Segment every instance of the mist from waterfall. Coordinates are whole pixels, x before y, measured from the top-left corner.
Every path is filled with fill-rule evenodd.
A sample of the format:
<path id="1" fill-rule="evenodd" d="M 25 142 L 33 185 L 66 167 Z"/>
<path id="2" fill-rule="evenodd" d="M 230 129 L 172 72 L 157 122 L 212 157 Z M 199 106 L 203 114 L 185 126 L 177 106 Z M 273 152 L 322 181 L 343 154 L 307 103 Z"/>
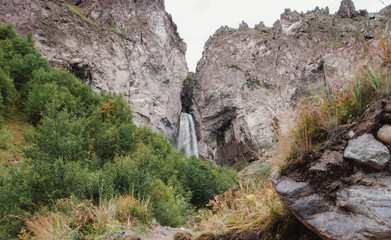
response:
<path id="1" fill-rule="evenodd" d="M 190 114 L 185 113 L 181 113 L 180 118 L 180 123 L 179 132 L 177 140 L 177 148 L 179 149 L 184 148 L 186 157 L 190 157 L 190 156 L 194 155 L 198 157 L 198 147 L 193 118 Z"/>

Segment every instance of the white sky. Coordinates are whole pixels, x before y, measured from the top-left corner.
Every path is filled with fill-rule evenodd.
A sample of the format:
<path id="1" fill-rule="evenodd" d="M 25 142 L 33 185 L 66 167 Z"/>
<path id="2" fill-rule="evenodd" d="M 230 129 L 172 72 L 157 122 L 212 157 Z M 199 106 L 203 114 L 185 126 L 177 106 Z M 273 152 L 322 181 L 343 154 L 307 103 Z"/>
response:
<path id="1" fill-rule="evenodd" d="M 187 52 L 186 56 L 190 72 L 195 71 L 196 65 L 201 58 L 204 45 L 208 38 L 215 33 L 215 31 L 223 25 L 227 25 L 230 27 L 238 28 L 243 19 L 250 27 L 252 27 L 262 21 L 268 26 L 272 26 L 275 21 L 279 19 L 280 14 L 283 13 L 285 8 L 289 8 L 293 11 L 294 10 L 306 12 L 308 10 L 313 10 L 318 5 L 320 8 L 328 6 L 331 14 L 339 10 L 340 0 L 165 0 L 166 11 L 172 15 L 175 23 L 177 24 L 179 33 L 187 44 Z M 353 0 L 357 10 L 362 9 L 366 9 L 370 12 L 376 12 L 387 5 L 391 4 L 391 0 Z"/>

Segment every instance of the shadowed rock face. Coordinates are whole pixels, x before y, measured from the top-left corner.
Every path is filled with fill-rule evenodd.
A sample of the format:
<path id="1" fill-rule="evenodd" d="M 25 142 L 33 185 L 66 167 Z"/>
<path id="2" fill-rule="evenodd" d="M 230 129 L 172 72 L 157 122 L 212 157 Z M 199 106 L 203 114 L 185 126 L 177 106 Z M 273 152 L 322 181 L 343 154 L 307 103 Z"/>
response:
<path id="1" fill-rule="evenodd" d="M 294 163 L 286 169 L 281 177 L 273 176 L 273 184 L 276 191 L 284 203 L 299 220 L 323 239 L 391 239 L 391 166 L 389 162 L 391 158 L 390 153 L 391 145 L 382 139 L 375 139 L 379 132 L 383 132 L 386 125 L 391 122 L 391 105 L 390 96 L 371 104 L 369 108 L 364 114 L 363 119 L 353 126 L 348 128 L 343 128 L 325 144 L 320 151 L 311 155 L 301 163 Z"/>
<path id="2" fill-rule="evenodd" d="M 232 163 L 243 157 L 251 158 L 263 153 L 264 146 L 269 146 L 275 139 L 275 126 L 285 127 L 285 119 L 289 118 L 298 101 L 314 92 L 322 91 L 322 85 L 329 89 L 340 88 L 352 77 L 355 69 L 368 60 L 369 52 L 374 50 L 367 47 L 377 43 L 370 40 L 376 36 L 377 20 L 381 20 L 381 14 L 374 18 L 358 16 L 353 20 L 330 14 L 328 10 L 318 8 L 305 14 L 286 10 L 278 21 L 270 29 L 262 23 L 251 29 L 243 22 L 238 29 L 222 27 L 206 42 L 202 58 L 198 63 L 196 75 L 197 86 L 195 87 L 192 110 L 199 124 L 200 133 L 199 152 L 201 157 L 221 163 Z M 343 1 L 341 7 L 345 6 L 349 1 Z M 228 147 L 230 148 L 229 154 L 225 154 Z"/>
<path id="3" fill-rule="evenodd" d="M 102 90 L 122 94 L 131 106 L 134 114 L 134 122 L 138 125 L 147 125 L 156 130 L 163 131 L 168 137 L 172 137 L 177 126 L 181 109 L 180 95 L 183 81 L 188 71 L 185 59 L 186 45 L 179 36 L 170 15 L 166 14 L 163 0 L 104 0 L 100 1 L 86 0 L 80 0 L 54 1 L 10 0 L 0 2 L 0 17 L 3 23 L 13 22 L 17 30 L 23 37 L 27 31 L 32 31 L 35 39 L 37 49 L 55 66 L 67 68 L 86 81 L 97 91 Z"/>

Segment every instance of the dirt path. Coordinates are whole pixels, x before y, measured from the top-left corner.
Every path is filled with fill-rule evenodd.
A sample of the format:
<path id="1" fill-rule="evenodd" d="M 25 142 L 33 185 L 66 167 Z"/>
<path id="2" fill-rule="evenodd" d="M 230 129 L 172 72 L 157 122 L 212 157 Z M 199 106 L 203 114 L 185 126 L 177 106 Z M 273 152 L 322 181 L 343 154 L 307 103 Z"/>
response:
<path id="1" fill-rule="evenodd" d="M 142 240 L 173 240 L 173 236 L 178 232 L 182 232 L 186 231 L 191 233 L 192 232 L 188 229 L 182 228 L 175 228 L 160 226 L 156 226 L 158 227 L 154 227 L 154 229 L 150 237 L 148 238 L 142 238 Z"/>

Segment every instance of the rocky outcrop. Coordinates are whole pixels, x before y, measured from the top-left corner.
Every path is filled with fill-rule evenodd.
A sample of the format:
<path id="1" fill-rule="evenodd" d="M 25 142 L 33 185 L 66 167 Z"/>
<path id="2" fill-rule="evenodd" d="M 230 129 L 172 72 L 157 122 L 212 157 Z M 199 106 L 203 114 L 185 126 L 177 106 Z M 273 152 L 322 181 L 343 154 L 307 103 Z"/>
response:
<path id="1" fill-rule="evenodd" d="M 285 126 L 284 119 L 290 118 L 292 110 L 301 99 L 325 88 L 329 90 L 340 88 L 352 77 L 355 68 L 366 62 L 370 56 L 369 52 L 374 43 L 372 39 L 376 35 L 377 21 L 381 21 L 381 15 L 366 17 L 359 15 L 353 19 L 328 14 L 330 10 L 317 8 L 305 14 L 287 10 L 282 14 L 280 19 L 270 29 L 261 23 L 252 28 L 243 22 L 238 29 L 222 27 L 209 39 L 205 45 L 202 59 L 198 63 L 196 75 L 196 84 L 191 112 L 193 112 L 199 125 L 199 153 L 202 158 L 224 164 L 232 163 L 241 158 L 255 158 L 275 140 L 275 128 Z"/>
<path id="2" fill-rule="evenodd" d="M 284 170 L 282 176 L 273 175 L 273 184 L 276 191 L 284 203 L 299 220 L 323 239 L 391 239 L 391 174 L 390 155 L 391 145 L 381 139 L 376 139 L 377 133 L 391 122 L 391 98 L 387 97 L 372 103 L 360 121 L 351 127 L 341 127 L 318 152 L 309 154 L 303 161 L 293 163 Z"/>
<path id="3" fill-rule="evenodd" d="M 338 16 L 342 18 L 352 18 L 357 17 L 358 14 L 355 8 L 354 4 L 352 0 L 342 0 L 340 7 L 337 13 Z"/>
<path id="4" fill-rule="evenodd" d="M 120 0 L 116 1 L 108 0 L 97 1 L 89 0 L 46 1 L 42 0 L 10 0 L 0 2 L 0 17 L 3 23 L 13 22 L 17 30 L 22 35 L 31 30 L 36 40 L 36 47 L 54 65 L 66 68 L 85 80 L 97 91 L 102 90 L 122 94 L 131 106 L 134 114 L 134 122 L 138 125 L 147 125 L 156 130 L 164 131 L 167 136 L 172 136 L 177 126 L 181 109 L 180 95 L 183 81 L 188 71 L 185 59 L 186 46 L 178 35 L 176 26 L 173 22 L 171 16 L 166 13 L 163 0 Z"/>

